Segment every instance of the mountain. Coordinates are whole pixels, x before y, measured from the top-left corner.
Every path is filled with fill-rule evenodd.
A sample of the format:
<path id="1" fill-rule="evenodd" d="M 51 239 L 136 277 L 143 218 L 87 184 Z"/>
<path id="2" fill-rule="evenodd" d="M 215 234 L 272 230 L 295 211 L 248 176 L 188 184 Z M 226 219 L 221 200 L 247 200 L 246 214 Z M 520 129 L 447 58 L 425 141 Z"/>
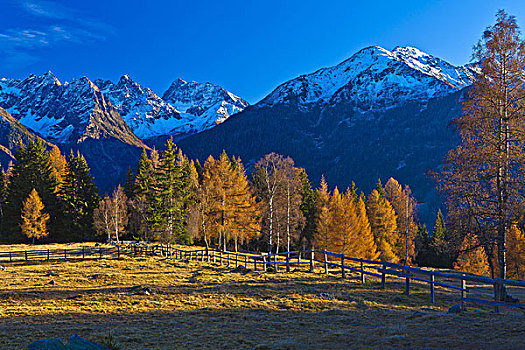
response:
<path id="1" fill-rule="evenodd" d="M 272 151 L 291 156 L 298 166 L 305 167 L 315 186 L 323 173 L 329 184 L 344 189 L 353 181 L 367 194 L 372 189 L 379 178 L 384 182 L 391 176 L 410 186 L 419 201 L 422 216 L 429 222 L 440 204 L 432 182 L 425 173 L 429 170 L 438 168 L 448 150 L 458 144 L 457 132 L 448 126 L 450 121 L 461 113 L 461 102 L 477 73 L 477 65 L 455 66 L 412 47 L 398 47 L 391 51 L 376 46 L 363 49 L 340 64 L 298 77 L 280 85 L 260 102 L 233 116 L 217 127 L 182 140 L 178 143 L 189 156 L 204 159 L 210 154 L 217 155 L 224 149 L 229 153 L 241 156 L 249 169 L 261 156 Z"/>
<path id="2" fill-rule="evenodd" d="M 217 85 L 209 83 L 198 83 L 194 81 L 188 82 L 177 78 L 163 94 L 163 99 L 171 104 L 185 116 L 189 122 L 185 125 L 181 125 L 180 132 L 189 133 L 198 133 L 213 127 L 223 122 L 233 114 L 241 112 L 249 105 L 246 101 Z"/>
<path id="3" fill-rule="evenodd" d="M 63 84 L 50 72 L 40 76 L 31 75 L 24 80 L 0 79 L 0 107 L 4 108 L 23 125 L 37 134 L 44 139 L 59 146 L 67 154 L 70 150 L 79 151 L 83 154 L 90 165 L 98 185 L 103 189 L 108 190 L 113 186 L 116 180 L 121 178 L 129 165 L 135 162 L 145 144 L 137 137 L 123 120 L 117 110 L 101 92 L 98 87 L 85 77 Z"/>
<path id="4" fill-rule="evenodd" d="M 173 136 L 176 141 L 190 135 L 211 128 L 227 119 L 230 115 L 242 111 L 248 103 L 217 85 L 206 83 L 202 84 L 194 82 L 187 83 L 181 79 L 175 80 L 161 98 L 150 89 L 142 86 L 131 79 L 128 75 L 124 75 L 116 85 L 109 80 L 97 79 L 95 83 L 101 91 L 118 110 L 124 121 L 128 124 L 135 134 L 149 144 L 161 146 L 169 135 Z"/>
<path id="5" fill-rule="evenodd" d="M 9 114 L 6 110 L 0 107 L 0 163 L 6 168 L 10 161 L 14 160 L 14 156 L 17 145 L 22 141 L 25 145 L 30 141 L 35 141 L 40 138 L 25 127 L 16 119 Z M 45 141 L 43 142 L 49 147 L 53 146 Z"/>
<path id="6" fill-rule="evenodd" d="M 202 84 L 194 82 L 187 83 L 180 79 L 173 82 L 162 98 L 150 89 L 142 86 L 127 75 L 122 76 L 116 84 L 108 80 L 98 79 L 93 82 L 85 77 L 62 84 L 50 71 L 41 76 L 31 75 L 24 80 L 0 78 L 0 104 L 15 120 L 35 134 L 48 141 L 59 146 L 64 153 L 69 153 L 70 149 L 83 153 L 92 169 L 97 185 L 104 191 L 109 191 L 117 182 L 122 180 L 125 172 L 129 166 L 135 166 L 141 150 L 149 145 L 162 148 L 169 135 L 177 140 L 213 127 L 225 120 L 231 115 L 244 109 L 248 103 L 217 85 L 206 83 Z M 1 140 L 2 136 L 0 133 L 0 146 L 6 146 Z"/>

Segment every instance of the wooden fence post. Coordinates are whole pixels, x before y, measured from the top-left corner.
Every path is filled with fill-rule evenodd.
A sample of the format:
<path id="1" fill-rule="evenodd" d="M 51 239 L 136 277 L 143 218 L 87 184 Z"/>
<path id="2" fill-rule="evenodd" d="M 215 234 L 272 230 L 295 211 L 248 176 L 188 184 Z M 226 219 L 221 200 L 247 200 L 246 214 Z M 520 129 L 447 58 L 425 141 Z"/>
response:
<path id="1" fill-rule="evenodd" d="M 67 260 L 67 249 L 64 249 L 64 259 Z"/>
<path id="2" fill-rule="evenodd" d="M 255 257 L 253 257 L 254 263 L 254 271 L 257 271 L 257 258 Z"/>
<path id="3" fill-rule="evenodd" d="M 222 267 L 223 263 L 222 251 L 219 251 L 219 258 L 220 264 Z"/>
<path id="4" fill-rule="evenodd" d="M 27 262 L 28 258 L 27 251 L 25 251 L 25 259 Z"/>
<path id="5" fill-rule="evenodd" d="M 248 268 L 248 258 L 246 254 L 245 257 L 245 268 Z"/>
<path id="6" fill-rule="evenodd" d="M 405 294 L 408 295 L 410 294 L 410 278 L 408 277 L 406 277 L 405 286 Z M 404 270 L 406 275 L 408 275 L 408 270 Z"/>
<path id="7" fill-rule="evenodd" d="M 287 253 L 286 256 L 286 272 L 290 272 L 290 264 L 289 257 L 289 253 Z"/>
<path id="8" fill-rule="evenodd" d="M 193 256 L 193 252 L 191 251 L 190 250 L 189 257 L 189 261 L 191 261 Z"/>
<path id="9" fill-rule="evenodd" d="M 47 253 L 47 260 L 50 260 L 50 252 L 48 248 Z"/>
<path id="10" fill-rule="evenodd" d="M 324 251 L 324 256 L 325 270 L 325 274 L 328 274 L 328 268 L 327 253 L 325 249 Z"/>
<path id="11" fill-rule="evenodd" d="M 117 259 L 120 259 L 120 247 L 118 244 L 117 249 Z"/>
<path id="12" fill-rule="evenodd" d="M 229 252 L 224 252 L 226 253 L 227 261 L 227 266 L 230 267 L 230 256 Z"/>
<path id="13" fill-rule="evenodd" d="M 382 264 L 382 268 L 381 285 L 381 289 L 385 289 L 386 279 L 386 271 L 385 273 L 386 268 L 386 264 L 384 263 Z"/>
<path id="14" fill-rule="evenodd" d="M 102 256 L 102 247 L 100 247 L 99 250 L 99 257 L 101 260 Z"/>
<path id="15" fill-rule="evenodd" d="M 202 253 L 201 260 L 201 262 L 204 262 L 205 260 L 205 251 L 204 250 L 200 253 Z"/>
<path id="16" fill-rule="evenodd" d="M 215 250 L 211 251 L 213 252 L 213 262 L 215 265 L 216 261 L 216 256 L 215 252 L 216 254 Z"/>
<path id="17" fill-rule="evenodd" d="M 467 290 L 466 281 L 467 280 L 463 279 L 461 281 L 461 288 L 463 289 L 461 292 L 461 300 L 460 304 L 461 306 L 461 310 L 465 311 L 466 309 L 466 303 L 464 300 L 465 297 L 466 299 L 466 294 L 465 290 Z M 465 276 L 465 274 L 462 275 Z"/>
<path id="18" fill-rule="evenodd" d="M 237 269 L 238 265 L 238 253 L 235 253 L 235 266 Z"/>
<path id="19" fill-rule="evenodd" d="M 436 275 L 432 274 L 430 276 L 430 295 L 431 303 L 435 303 L 435 286 L 434 284 L 435 280 L 435 276 Z"/>
<path id="20" fill-rule="evenodd" d="M 82 259 L 86 258 L 85 257 L 84 251 L 84 247 L 82 247 Z"/>
<path id="21" fill-rule="evenodd" d="M 365 284 L 365 275 L 363 271 L 364 271 L 364 265 L 363 261 L 360 262 L 361 274 L 361 283 Z"/>
<path id="22" fill-rule="evenodd" d="M 494 300 L 496 303 L 499 302 L 499 297 L 500 285 L 498 282 L 494 282 Z M 497 313 L 499 313 L 499 309 L 498 305 L 495 305 L 494 310 Z"/>
<path id="23" fill-rule="evenodd" d="M 310 272 L 314 272 L 314 253 L 315 255 L 314 251 L 311 251 L 310 260 Z"/>
<path id="24" fill-rule="evenodd" d="M 300 271 L 301 265 L 301 253 L 299 253 L 297 259 L 297 267 Z"/>
<path id="25" fill-rule="evenodd" d="M 13 253 L 9 252 L 9 257 L 11 263 L 12 261 L 12 254 Z M 49 253 L 48 251 L 48 255 L 49 257 Z"/>
<path id="26" fill-rule="evenodd" d="M 263 255 L 262 258 L 263 256 L 263 271 L 266 272 L 267 270 L 266 256 Z"/>
<path id="27" fill-rule="evenodd" d="M 345 277 L 346 277 L 344 264 L 345 258 L 344 254 L 341 254 L 341 268 L 342 278 L 345 279 Z"/>

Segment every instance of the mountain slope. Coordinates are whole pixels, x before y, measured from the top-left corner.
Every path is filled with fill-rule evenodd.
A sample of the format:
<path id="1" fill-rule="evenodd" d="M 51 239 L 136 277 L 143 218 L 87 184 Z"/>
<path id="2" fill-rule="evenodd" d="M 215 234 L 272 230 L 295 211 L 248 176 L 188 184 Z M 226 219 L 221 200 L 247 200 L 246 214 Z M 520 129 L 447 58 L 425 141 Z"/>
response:
<path id="1" fill-rule="evenodd" d="M 97 184 L 104 190 L 109 190 L 115 183 L 117 179 L 121 179 L 127 167 L 135 162 L 142 148 L 146 146 L 131 130 L 105 96 L 101 93 L 99 88 L 86 77 L 74 80 L 69 83 L 62 84 L 49 72 L 42 76 L 36 76 L 32 75 L 22 81 L 4 79 L 0 81 L 0 106 L 4 108 L 23 125 L 33 131 L 46 140 L 56 144 L 67 154 L 71 150 L 78 150 L 82 152 L 91 168 Z"/>
<path id="2" fill-rule="evenodd" d="M 456 67 L 411 47 L 399 48 L 389 51 L 376 46 L 362 50 L 341 64 L 298 77 L 282 84 L 259 103 L 234 116 L 215 128 L 180 141 L 180 145 L 190 156 L 204 159 L 208 154 L 217 155 L 224 149 L 230 154 L 240 155 L 249 168 L 265 153 L 275 151 L 294 158 L 298 166 L 305 167 L 315 186 L 323 173 L 329 184 L 344 189 L 353 181 L 367 194 L 380 177 L 384 181 L 390 176 L 410 185 L 419 201 L 424 203 L 421 213 L 428 218 L 439 204 L 433 184 L 426 176 L 426 172 L 439 166 L 447 150 L 456 145 L 458 141 L 455 131 L 448 127 L 449 121 L 460 114 L 460 102 L 476 75 L 476 66 Z"/>

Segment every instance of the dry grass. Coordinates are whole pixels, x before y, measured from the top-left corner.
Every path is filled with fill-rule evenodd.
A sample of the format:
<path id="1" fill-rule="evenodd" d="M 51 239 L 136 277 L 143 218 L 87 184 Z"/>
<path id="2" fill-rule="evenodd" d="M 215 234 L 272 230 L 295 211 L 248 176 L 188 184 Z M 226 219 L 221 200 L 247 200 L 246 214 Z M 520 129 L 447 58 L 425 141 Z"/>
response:
<path id="1" fill-rule="evenodd" d="M 402 295 L 402 282 L 388 281 L 386 290 L 379 289 L 379 282 L 373 279 L 363 285 L 353 276 L 343 280 L 335 275 L 301 272 L 286 273 L 234 272 L 234 268 L 205 263 L 153 258 L 124 258 L 120 260 L 57 261 L 3 264 L 7 269 L 0 271 L 0 282 L 3 287 L 0 293 L 0 349 L 21 349 L 34 340 L 54 337 L 67 338 L 74 333 L 94 341 L 102 341 L 110 335 L 119 343 L 121 349 L 224 348 L 294 349 L 299 348 L 327 349 L 356 348 L 525 348 L 524 313 L 512 310 L 499 314 L 473 309 L 458 315 L 446 314 L 447 308 L 458 302 L 457 297 L 437 292 L 435 305 L 429 304 L 427 287 L 415 284 L 410 296 Z"/>

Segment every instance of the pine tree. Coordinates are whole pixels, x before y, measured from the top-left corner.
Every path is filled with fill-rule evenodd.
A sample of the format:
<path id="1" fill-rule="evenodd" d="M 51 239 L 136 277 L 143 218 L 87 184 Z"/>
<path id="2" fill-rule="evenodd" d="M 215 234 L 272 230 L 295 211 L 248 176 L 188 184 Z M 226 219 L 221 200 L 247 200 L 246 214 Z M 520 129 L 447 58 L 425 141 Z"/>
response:
<path id="1" fill-rule="evenodd" d="M 149 218 L 150 208 L 149 210 L 148 200 L 151 196 L 152 190 L 152 183 L 154 180 L 153 167 L 144 148 L 139 159 L 137 169 L 137 173 L 135 177 L 135 182 L 133 186 L 134 192 L 130 202 L 130 219 L 128 224 L 130 231 L 145 241 L 151 240 L 154 238 L 150 235 L 149 226 L 150 221 Z"/>
<path id="2" fill-rule="evenodd" d="M 305 223 L 301 232 L 301 236 L 299 240 L 303 245 L 303 250 L 306 250 L 307 247 L 311 248 L 312 246 L 314 234 L 316 230 L 316 193 L 313 189 L 307 175 L 306 171 L 302 168 L 299 176 L 301 184 L 301 194 L 302 198 L 300 208 L 305 219 Z"/>
<path id="3" fill-rule="evenodd" d="M 397 232 L 396 215 L 391 205 L 386 198 L 382 197 L 376 189 L 374 189 L 369 196 L 367 206 L 367 212 L 371 227 L 380 256 L 380 260 L 397 263 L 401 259 L 395 253 L 395 247 L 398 243 L 399 238 Z"/>
<path id="4" fill-rule="evenodd" d="M 432 241 L 435 242 L 440 242 L 445 240 L 446 238 L 446 229 L 444 217 L 441 211 L 442 210 L 438 210 L 433 232 L 432 233 Z"/>
<path id="5" fill-rule="evenodd" d="M 56 193 L 57 185 L 50 162 L 49 155 L 42 141 L 39 138 L 36 142 L 30 141 L 27 146 L 20 142 L 15 153 L 16 160 L 12 165 L 9 177 L 9 185 L 4 214 L 1 233 L 11 242 L 23 239 L 20 228 L 20 222 L 22 206 L 23 201 L 28 197 L 33 188 L 37 191 L 50 217 L 47 227 L 50 233 L 49 240 L 56 240 L 65 239 L 62 235 L 64 225 L 62 221 L 63 211 L 59 200 Z"/>
<path id="6" fill-rule="evenodd" d="M 83 241 L 87 238 L 91 237 L 94 232 L 93 219 L 93 212 L 98 206 L 100 199 L 98 191 L 85 158 L 78 152 L 76 155 L 71 151 L 67 165 L 62 187 L 60 194 L 64 201 L 65 205 L 65 215 L 68 221 L 71 233 L 75 236 L 70 236 L 68 240 L 75 239 L 80 239 Z"/>
<path id="7" fill-rule="evenodd" d="M 129 166 L 126 175 L 126 180 L 124 188 L 124 191 L 126 195 L 129 199 L 133 198 L 135 194 L 135 185 L 136 179 L 132 169 Z"/>
<path id="8" fill-rule="evenodd" d="M 46 224 L 49 219 L 49 215 L 43 211 L 45 207 L 40 198 L 36 190 L 32 189 L 27 199 L 23 203 L 21 218 L 21 229 L 23 234 L 31 240 L 34 245 L 36 239 L 44 238 L 48 235 Z"/>

